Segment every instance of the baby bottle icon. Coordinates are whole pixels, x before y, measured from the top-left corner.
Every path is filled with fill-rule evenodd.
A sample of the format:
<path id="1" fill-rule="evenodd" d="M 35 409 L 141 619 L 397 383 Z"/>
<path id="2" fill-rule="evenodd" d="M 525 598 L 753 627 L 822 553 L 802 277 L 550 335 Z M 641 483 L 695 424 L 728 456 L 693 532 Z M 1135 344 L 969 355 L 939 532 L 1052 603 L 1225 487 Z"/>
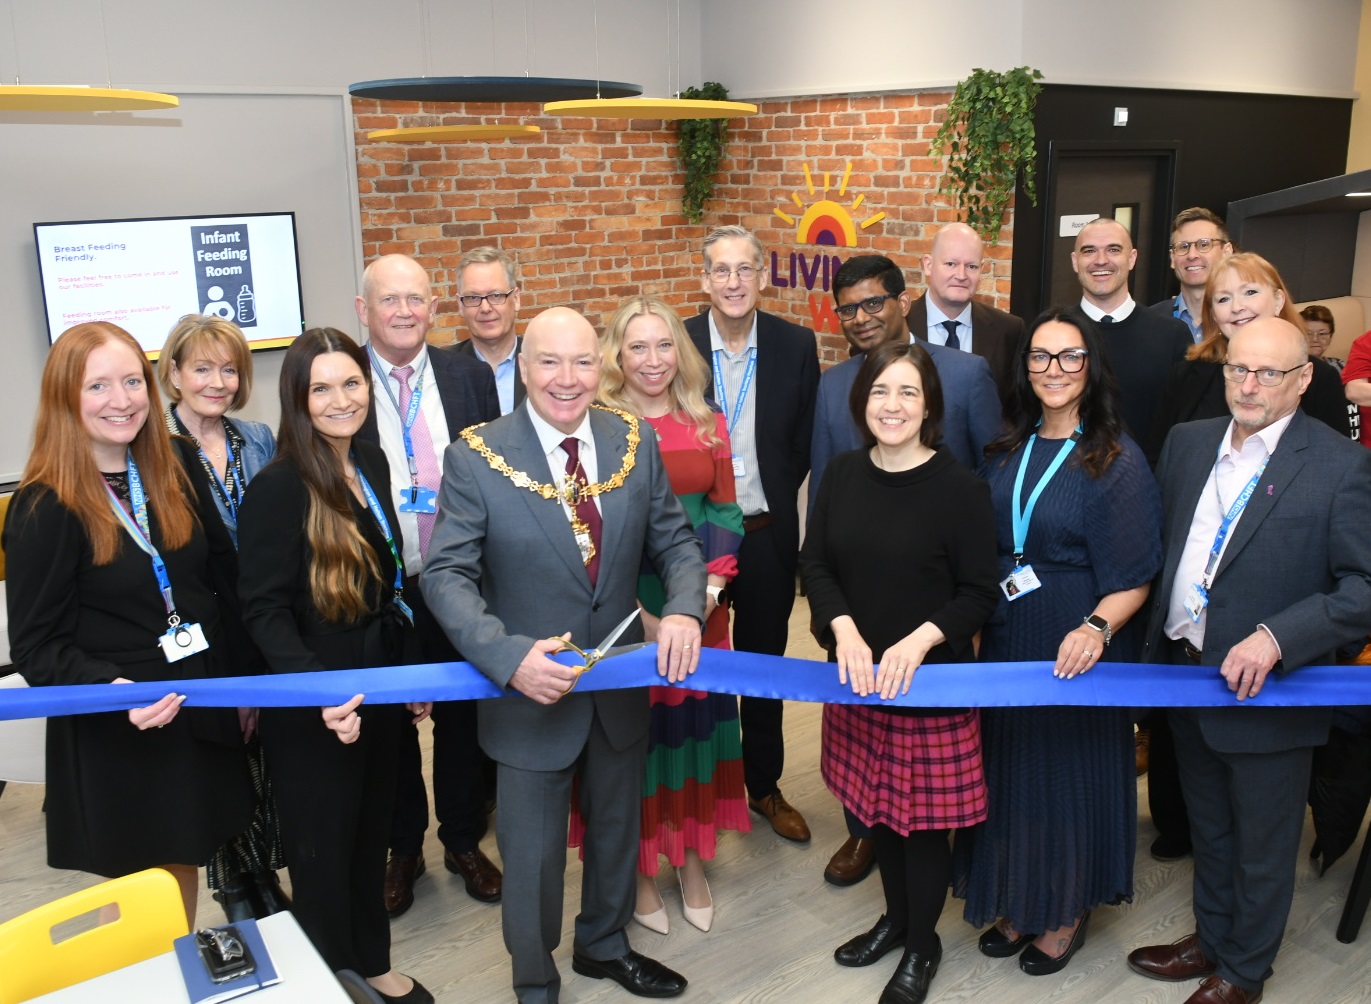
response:
<path id="1" fill-rule="evenodd" d="M 247 325 L 255 322 L 255 298 L 249 286 L 244 284 L 237 296 L 237 311 L 239 324 Z"/>

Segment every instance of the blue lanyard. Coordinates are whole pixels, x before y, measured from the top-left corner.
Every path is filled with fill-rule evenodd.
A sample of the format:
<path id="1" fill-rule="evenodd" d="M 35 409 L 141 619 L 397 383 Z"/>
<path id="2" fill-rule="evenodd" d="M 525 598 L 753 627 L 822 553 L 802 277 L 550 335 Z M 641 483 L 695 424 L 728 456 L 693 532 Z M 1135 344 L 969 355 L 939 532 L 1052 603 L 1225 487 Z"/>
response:
<path id="1" fill-rule="evenodd" d="M 357 476 L 369 509 L 385 539 L 395 564 L 395 576 L 394 589 L 397 596 L 403 592 L 403 565 L 388 521 L 378 499 L 359 465 L 355 467 Z"/>
<path id="2" fill-rule="evenodd" d="M 427 365 L 427 354 L 423 361 L 414 373 L 409 406 L 405 415 L 402 419 L 402 439 L 412 484 L 418 486 L 418 472 L 411 432 L 419 414 L 423 378 Z M 370 342 L 367 342 L 367 349 L 375 368 L 381 375 L 381 382 L 395 410 L 399 413 L 398 399 L 389 384 L 389 374 L 376 354 Z"/>
<path id="3" fill-rule="evenodd" d="M 755 346 L 750 349 L 747 363 L 734 407 L 727 423 L 727 431 L 732 436 L 741 414 L 744 401 L 749 391 L 756 370 L 756 350 Z M 715 386 L 717 401 L 728 415 L 728 407 L 722 373 L 722 350 L 716 348 L 713 353 Z"/>
<path id="4" fill-rule="evenodd" d="M 230 515 L 230 519 L 235 530 L 237 508 L 241 500 L 244 488 L 244 480 L 243 471 L 236 467 L 236 459 L 233 449 L 231 439 L 226 428 L 225 432 L 226 464 L 226 470 L 225 479 L 219 483 L 223 490 L 223 496 Z M 231 487 L 227 482 L 231 474 L 233 483 Z M 216 472 L 214 478 L 219 480 Z M 210 469 L 213 473 L 213 468 L 211 464 Z"/>
<path id="5" fill-rule="evenodd" d="M 1224 543 L 1232 525 L 1248 504 L 1270 459 L 1269 453 L 1258 469 L 1223 516 L 1207 561 L 1201 583 L 1206 590 L 1212 582 Z M 1222 511 L 1222 500 L 1218 493 L 1218 474 L 1217 470 L 1218 458 L 1216 458 L 1214 474 L 1215 484 L 1215 493 Z"/>
<path id="6" fill-rule="evenodd" d="M 151 557 L 154 572 L 165 603 L 170 623 L 173 627 L 180 623 L 173 600 L 172 589 L 165 563 L 151 540 L 146 496 L 135 461 L 129 452 L 127 456 L 127 473 L 129 484 L 131 506 L 134 513 L 132 520 L 107 482 L 105 487 L 115 513 L 138 547 Z"/>
<path id="7" fill-rule="evenodd" d="M 1021 566 L 1028 529 L 1038 500 L 1045 488 L 1074 448 L 1082 430 L 1078 425 L 1076 432 L 1065 441 L 1031 493 L 1026 505 L 1021 506 L 1022 489 L 1036 433 L 1032 434 L 1025 445 L 1016 476 L 1011 504 L 1014 562 L 1016 570 Z"/>

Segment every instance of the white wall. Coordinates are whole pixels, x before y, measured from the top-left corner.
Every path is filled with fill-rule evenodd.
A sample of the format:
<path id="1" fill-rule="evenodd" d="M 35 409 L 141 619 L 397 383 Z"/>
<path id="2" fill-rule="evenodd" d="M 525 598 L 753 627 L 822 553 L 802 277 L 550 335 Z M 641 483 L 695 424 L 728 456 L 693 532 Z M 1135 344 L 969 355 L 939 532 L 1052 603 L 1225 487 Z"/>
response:
<path id="1" fill-rule="evenodd" d="M 702 73 L 728 85 L 732 94 L 745 98 L 949 86 L 977 67 L 1002 70 L 1025 64 L 1041 69 L 1047 82 L 1353 97 L 1357 39 L 1363 0 L 1147 0 L 1140 2 L 1085 0 L 987 0 L 965 6 L 925 0 L 872 0 L 849 6 L 823 0 L 745 3 L 734 0 L 701 0 Z"/>

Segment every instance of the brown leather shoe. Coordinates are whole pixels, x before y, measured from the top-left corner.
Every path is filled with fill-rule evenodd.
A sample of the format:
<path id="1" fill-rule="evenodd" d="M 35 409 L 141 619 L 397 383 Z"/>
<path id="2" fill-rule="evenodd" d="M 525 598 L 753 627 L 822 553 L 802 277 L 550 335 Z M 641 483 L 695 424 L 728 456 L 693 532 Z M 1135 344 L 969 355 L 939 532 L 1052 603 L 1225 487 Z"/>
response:
<path id="1" fill-rule="evenodd" d="M 831 858 L 824 872 L 825 881 L 836 886 L 850 886 L 860 882 L 868 876 L 874 864 L 874 845 L 871 839 L 850 836 Z"/>
<path id="2" fill-rule="evenodd" d="M 1127 960 L 1129 967 L 1136 972 L 1149 978 L 1174 982 L 1213 975 L 1216 967 L 1215 963 L 1206 957 L 1198 942 L 1196 934 L 1192 933 L 1169 945 L 1144 947 L 1129 953 Z"/>
<path id="3" fill-rule="evenodd" d="M 412 906 L 414 898 L 413 887 L 415 880 L 425 873 L 426 867 L 422 854 L 410 856 L 391 854 L 387 865 L 384 889 L 384 902 L 387 913 L 392 919 L 401 916 Z"/>
<path id="4" fill-rule="evenodd" d="M 1135 733 L 1135 746 L 1136 776 L 1140 777 L 1148 773 L 1150 758 L 1150 740 L 1151 736 L 1150 729 L 1140 726 Z"/>
<path id="5" fill-rule="evenodd" d="M 1202 981 L 1198 989 L 1186 1000 L 1185 1004 L 1258 1004 L 1263 995 L 1263 990 L 1249 991 L 1216 976 L 1210 976 Z"/>
<path id="6" fill-rule="evenodd" d="M 798 842 L 810 841 L 811 833 L 802 815 L 788 803 L 779 791 L 759 799 L 749 796 L 748 801 L 749 808 L 767 818 L 776 834 L 786 839 Z"/>
<path id="7" fill-rule="evenodd" d="M 500 901 L 502 894 L 502 873 L 478 847 L 470 852 L 457 853 L 447 850 L 444 855 L 444 864 L 448 871 L 462 875 L 467 893 L 473 898 L 483 902 L 492 903 Z"/>

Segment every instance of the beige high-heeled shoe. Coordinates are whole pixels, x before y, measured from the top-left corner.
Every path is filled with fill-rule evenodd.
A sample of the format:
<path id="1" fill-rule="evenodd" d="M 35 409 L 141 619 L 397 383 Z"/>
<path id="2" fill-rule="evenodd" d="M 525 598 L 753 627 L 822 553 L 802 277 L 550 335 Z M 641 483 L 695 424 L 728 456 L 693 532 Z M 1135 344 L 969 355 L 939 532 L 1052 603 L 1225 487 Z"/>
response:
<path id="1" fill-rule="evenodd" d="M 656 933 L 667 935 L 669 931 L 669 920 L 664 902 L 658 891 L 659 908 L 645 915 L 634 910 L 633 919 L 642 926 Z M 655 876 L 650 878 L 654 892 L 657 891 Z M 640 881 L 648 876 L 639 875 Z"/>
<path id="2" fill-rule="evenodd" d="M 677 877 L 681 887 L 683 915 L 689 924 L 704 932 L 709 932 L 714 916 L 714 905 L 711 893 L 709 905 L 702 907 L 692 907 L 687 901 L 681 869 L 677 869 Z M 706 892 L 710 892 L 707 880 L 703 875 L 703 870 L 700 878 L 705 882 Z"/>

